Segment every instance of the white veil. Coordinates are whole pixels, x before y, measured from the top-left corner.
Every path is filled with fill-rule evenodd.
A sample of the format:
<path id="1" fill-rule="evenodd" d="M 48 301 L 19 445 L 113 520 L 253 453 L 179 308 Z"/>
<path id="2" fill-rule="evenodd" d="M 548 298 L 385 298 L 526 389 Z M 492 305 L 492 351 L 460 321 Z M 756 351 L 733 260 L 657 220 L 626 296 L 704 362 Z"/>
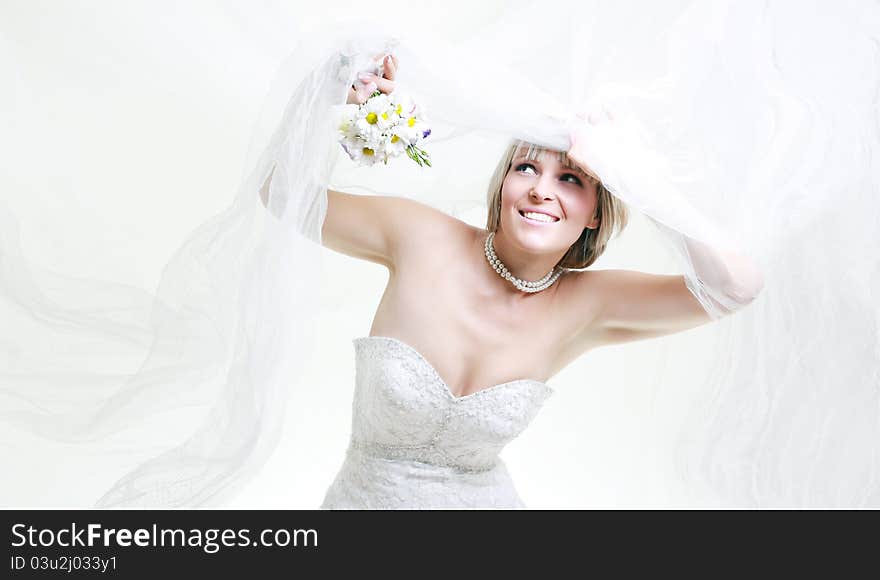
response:
<path id="1" fill-rule="evenodd" d="M 880 84 L 880 9 L 874 4 L 734 3 L 555 3 L 552 8 L 516 1 L 502 6 L 477 29 L 467 27 L 452 37 L 431 30 L 430 23 L 382 32 L 381 22 L 358 25 L 356 33 L 331 21 L 299 25 L 256 128 L 244 177 L 231 204 L 196 228 L 164 268 L 157 288 L 112 281 L 91 270 L 61 275 L 30 259 L 40 242 L 23 235 L 29 220 L 52 224 L 16 202 L 34 191 L 23 179 L 5 179 L 0 215 L 0 405 L 4 464 L 12 466 L 1 500 L 8 506 L 65 487 L 56 501 L 71 505 L 216 505 L 228 502 L 263 465 L 279 440 L 289 394 L 308 388 L 302 373 L 314 351 L 322 291 L 330 284 L 351 284 L 345 273 L 322 271 L 328 253 L 318 245 L 328 184 L 349 191 L 411 196 L 465 217 L 485 203 L 485 184 L 498 153 L 512 137 L 564 150 L 577 112 L 605 106 L 616 121 L 595 129 L 592 166 L 614 194 L 647 218 L 649 239 L 664 250 L 650 266 L 686 273 L 694 292 L 717 322 L 652 344 L 645 374 L 654 380 L 656 421 L 649 432 L 669 445 L 669 476 L 688 505 L 757 506 L 879 506 L 880 447 L 880 310 L 872 298 L 880 283 L 875 233 L 880 222 L 878 88 Z M 391 50 L 401 59 L 398 85 L 427 107 L 435 127 L 427 142 L 435 167 L 425 171 L 404 159 L 383 168 L 352 168 L 335 143 L 333 113 L 356 74 L 375 54 Z M 683 241 L 686 237 L 736 246 L 759 263 L 766 281 L 760 297 L 744 309 L 726 317 L 703 288 Z M 108 228 L 79 232 L 100 251 L 124 251 L 130 232 Z M 11 61 L 4 64 L 16 86 L 7 114 L 11 124 L 32 80 Z M 118 211 L 137 210 L 143 200 L 120 182 Z M 127 219 L 145 234 L 161 238 L 162 221 Z M 268 212 L 257 194 L 271 172 Z M 602 266 L 622 267 L 628 260 L 610 252 Z M 246 29 L 247 15 L 235 12 L 230 18 Z"/>

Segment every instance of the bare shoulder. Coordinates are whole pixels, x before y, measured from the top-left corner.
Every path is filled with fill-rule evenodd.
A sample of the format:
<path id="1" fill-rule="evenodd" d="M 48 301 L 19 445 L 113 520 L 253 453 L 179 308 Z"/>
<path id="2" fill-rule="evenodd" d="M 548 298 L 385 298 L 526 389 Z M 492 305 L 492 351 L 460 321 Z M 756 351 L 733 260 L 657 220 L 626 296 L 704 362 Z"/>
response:
<path id="1" fill-rule="evenodd" d="M 610 285 L 607 280 L 606 270 L 569 270 L 562 279 L 558 295 L 558 299 L 563 310 L 570 313 L 580 327 L 580 340 L 587 343 L 591 342 L 591 329 L 595 326 Z"/>
<path id="2" fill-rule="evenodd" d="M 459 255 L 468 250 L 475 234 L 476 228 L 459 219 L 436 208 L 412 199 L 404 199 L 406 215 L 392 236 L 392 261 L 395 266 L 414 260 L 421 262 L 432 256 L 442 257 L 450 254 Z"/>

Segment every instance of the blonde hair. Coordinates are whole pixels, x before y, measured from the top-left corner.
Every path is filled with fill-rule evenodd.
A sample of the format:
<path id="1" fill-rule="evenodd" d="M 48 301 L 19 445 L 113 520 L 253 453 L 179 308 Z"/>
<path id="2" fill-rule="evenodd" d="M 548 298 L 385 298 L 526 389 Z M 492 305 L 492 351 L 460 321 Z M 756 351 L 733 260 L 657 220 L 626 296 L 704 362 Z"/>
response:
<path id="1" fill-rule="evenodd" d="M 558 263 L 558 267 L 569 269 L 583 269 L 593 264 L 604 251 L 615 230 L 620 234 L 627 225 L 629 216 L 627 207 L 623 202 L 611 195 L 601 182 L 593 176 L 587 176 L 597 187 L 597 202 L 596 215 L 600 225 L 595 229 L 585 228 L 578 240 L 573 244 Z M 526 159 L 534 160 L 545 151 L 550 151 L 541 147 L 520 141 L 513 141 L 503 155 L 492 176 L 488 189 L 487 204 L 488 212 L 486 229 L 491 232 L 496 232 L 500 225 L 502 185 L 511 165 L 514 156 L 518 148 L 527 148 Z M 558 152 L 560 162 L 566 167 L 577 170 L 577 166 L 570 160 L 565 152 Z"/>

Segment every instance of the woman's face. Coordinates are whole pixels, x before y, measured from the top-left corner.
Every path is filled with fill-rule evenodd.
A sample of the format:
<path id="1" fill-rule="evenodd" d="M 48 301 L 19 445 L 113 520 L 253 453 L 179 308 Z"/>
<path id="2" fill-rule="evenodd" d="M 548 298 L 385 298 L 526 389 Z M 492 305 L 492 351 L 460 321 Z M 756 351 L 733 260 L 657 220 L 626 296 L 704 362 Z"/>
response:
<path id="1" fill-rule="evenodd" d="M 568 249 L 581 235 L 585 227 L 596 228 L 599 222 L 595 217 L 598 197 L 596 184 L 583 172 L 560 161 L 558 152 L 552 151 L 541 151 L 533 161 L 527 158 L 527 147 L 521 147 L 516 150 L 510 167 L 502 185 L 501 198 L 501 227 L 507 237 L 525 249 L 538 253 L 556 253 Z M 530 210 L 553 216 L 542 221 L 540 216 L 527 217 L 522 215 Z"/>

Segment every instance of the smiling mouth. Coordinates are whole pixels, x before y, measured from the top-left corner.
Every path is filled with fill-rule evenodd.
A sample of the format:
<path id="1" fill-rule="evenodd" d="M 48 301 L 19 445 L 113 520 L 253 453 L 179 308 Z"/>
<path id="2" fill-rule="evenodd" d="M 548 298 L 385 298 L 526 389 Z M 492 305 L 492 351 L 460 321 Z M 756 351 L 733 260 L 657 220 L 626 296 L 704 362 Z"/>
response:
<path id="1" fill-rule="evenodd" d="M 548 215 L 535 212 L 526 212 L 519 210 L 520 215 L 527 223 L 538 225 L 550 225 L 559 221 L 559 219 Z M 529 213 L 531 217 L 524 214 Z"/>

